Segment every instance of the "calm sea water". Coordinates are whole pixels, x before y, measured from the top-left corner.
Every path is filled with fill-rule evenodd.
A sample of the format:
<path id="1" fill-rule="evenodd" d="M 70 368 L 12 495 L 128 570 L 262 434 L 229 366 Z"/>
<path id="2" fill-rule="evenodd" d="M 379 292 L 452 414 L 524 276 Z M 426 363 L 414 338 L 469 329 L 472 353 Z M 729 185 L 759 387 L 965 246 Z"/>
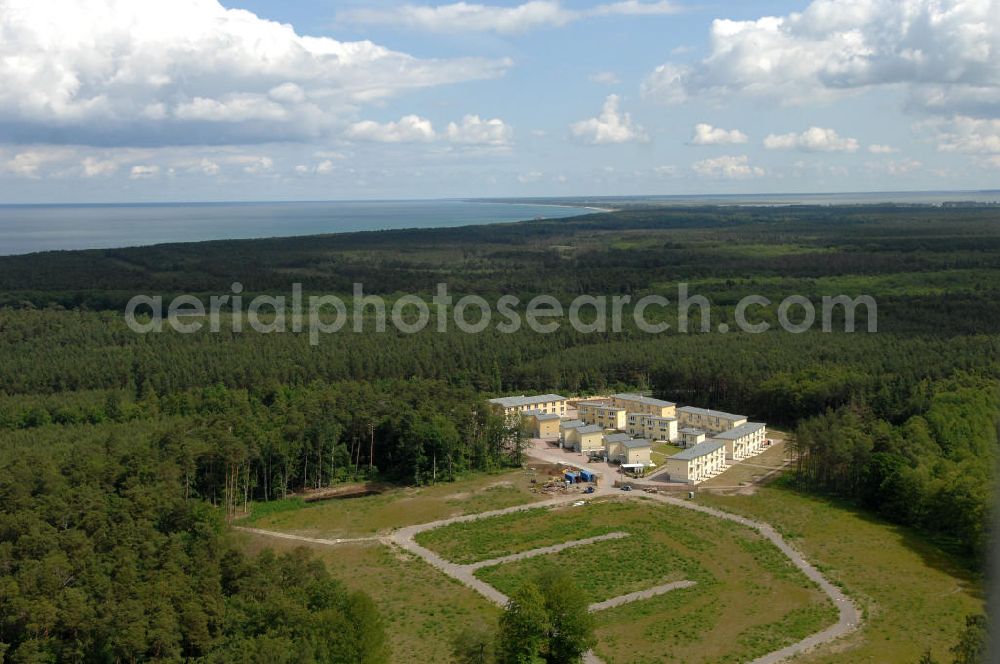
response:
<path id="1" fill-rule="evenodd" d="M 173 242 L 290 236 L 344 232 L 408 228 L 448 227 L 524 220 L 538 217 L 557 218 L 580 215 L 594 210 L 577 207 L 450 200 L 311 202 L 111 205 L 22 205 L 0 206 L 0 256 L 50 250 L 121 247 Z"/>
<path id="2" fill-rule="evenodd" d="M 526 201 L 514 202 L 443 200 L 244 203 L 217 203 L 106 205 L 0 205 L 0 255 L 20 254 L 47 250 L 105 248 L 207 240 L 276 237 L 387 229 L 445 227 L 573 216 L 595 211 L 583 205 L 613 206 L 617 203 L 763 205 L 809 204 L 814 205 L 891 203 L 938 204 L 947 201 L 993 202 L 1000 200 L 1000 191 L 972 192 L 899 192 L 824 194 L 785 194 L 684 196 L 606 197 L 567 199 L 549 199 L 549 203 L 571 203 L 575 206 Z"/>

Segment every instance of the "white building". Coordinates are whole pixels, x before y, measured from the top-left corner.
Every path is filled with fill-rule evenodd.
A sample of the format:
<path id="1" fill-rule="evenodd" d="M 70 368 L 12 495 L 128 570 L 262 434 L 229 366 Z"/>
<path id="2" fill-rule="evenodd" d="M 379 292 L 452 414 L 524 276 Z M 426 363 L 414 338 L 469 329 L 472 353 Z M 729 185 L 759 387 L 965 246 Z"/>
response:
<path id="1" fill-rule="evenodd" d="M 749 422 L 713 435 L 712 440 L 723 441 L 726 447 L 726 455 L 728 459 L 741 460 L 759 454 L 765 448 L 766 425 L 763 423 Z"/>
<path id="2" fill-rule="evenodd" d="M 684 450 L 668 458 L 666 462 L 666 467 L 671 481 L 695 484 L 720 474 L 726 469 L 726 458 L 725 443 L 721 441 L 707 441 Z"/>

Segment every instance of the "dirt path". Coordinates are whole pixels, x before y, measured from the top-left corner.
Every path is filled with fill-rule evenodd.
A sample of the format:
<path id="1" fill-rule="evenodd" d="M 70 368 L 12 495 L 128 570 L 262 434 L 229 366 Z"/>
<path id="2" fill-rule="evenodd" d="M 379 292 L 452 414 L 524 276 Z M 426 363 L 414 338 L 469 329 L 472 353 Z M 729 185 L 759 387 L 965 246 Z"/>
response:
<path id="1" fill-rule="evenodd" d="M 415 536 L 422 532 L 452 524 L 458 523 L 534 509 L 545 508 L 571 503 L 579 500 L 578 494 L 558 497 L 545 501 L 510 507 L 481 513 L 456 516 L 428 523 L 408 526 L 393 531 L 388 538 L 393 544 L 418 556 L 440 571 L 458 580 L 466 586 L 475 590 L 488 599 L 501 606 L 506 604 L 507 598 L 504 594 L 474 576 L 475 566 L 458 564 L 446 560 L 432 551 L 416 543 Z"/>
<path id="2" fill-rule="evenodd" d="M 657 586 L 612 598 L 604 601 L 592 604 L 588 607 L 588 611 L 594 612 L 617 607 L 631 602 L 651 598 L 675 590 L 690 587 L 696 585 L 695 581 L 683 580 Z"/>
<path id="3" fill-rule="evenodd" d="M 465 566 L 475 571 L 481 568 L 504 564 L 542 555 L 556 553 L 571 548 L 608 540 L 621 539 L 630 536 L 625 532 L 614 532 L 579 540 L 573 540 L 550 546 L 538 548 L 501 557 L 469 564 Z"/>
<path id="4" fill-rule="evenodd" d="M 270 537 L 323 545 L 333 545 L 371 541 L 379 541 L 379 537 L 338 538 L 334 539 L 314 538 L 276 531 L 272 531 L 249 527 L 234 526 L 234 530 Z"/>

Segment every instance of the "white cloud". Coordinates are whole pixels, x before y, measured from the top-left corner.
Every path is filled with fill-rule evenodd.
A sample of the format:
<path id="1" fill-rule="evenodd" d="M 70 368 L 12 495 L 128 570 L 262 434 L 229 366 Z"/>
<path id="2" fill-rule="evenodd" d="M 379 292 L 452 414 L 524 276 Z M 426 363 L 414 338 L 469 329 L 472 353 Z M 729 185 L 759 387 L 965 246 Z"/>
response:
<path id="1" fill-rule="evenodd" d="M 893 153 L 898 152 L 898 149 L 888 145 L 880 144 L 873 144 L 868 146 L 868 151 L 873 154 L 889 154 Z"/>
<path id="2" fill-rule="evenodd" d="M 397 122 L 378 123 L 368 120 L 355 123 L 349 126 L 345 133 L 347 137 L 358 140 L 392 143 L 409 142 L 425 142 L 434 140 L 436 136 L 431 121 L 416 115 L 408 115 L 403 117 Z"/>
<path id="3" fill-rule="evenodd" d="M 158 176 L 160 172 L 160 166 L 156 165 L 136 165 L 131 168 L 129 178 L 135 180 L 152 178 Z"/>
<path id="4" fill-rule="evenodd" d="M 227 95 L 221 99 L 197 97 L 189 101 L 179 103 L 173 108 L 172 117 L 184 121 L 194 121 L 236 123 L 258 120 L 271 121 L 287 120 L 289 111 L 285 106 L 256 94 Z"/>
<path id="5" fill-rule="evenodd" d="M 619 113 L 619 106 L 620 98 L 616 95 L 610 95 L 606 99 L 601 112 L 599 116 L 574 123 L 569 127 L 573 136 L 582 141 L 591 144 L 606 144 L 647 141 L 648 138 L 643 128 L 633 122 L 629 113 Z"/>
<path id="6" fill-rule="evenodd" d="M 347 155 L 342 152 L 331 150 L 318 150 L 313 153 L 313 157 L 321 159 L 338 160 L 344 160 L 348 158 Z"/>
<path id="7" fill-rule="evenodd" d="M 73 153 L 69 150 L 58 148 L 51 148 L 42 146 L 19 152 L 0 166 L 2 170 L 20 177 L 35 178 L 40 177 L 40 170 L 47 165 L 71 157 Z"/>
<path id="8" fill-rule="evenodd" d="M 462 2 L 440 5 L 406 5 L 389 9 L 355 9 L 338 14 L 338 19 L 361 24 L 395 25 L 410 29 L 438 32 L 470 32 L 491 31 L 504 34 L 522 33 L 532 29 L 546 27 L 560 27 L 587 18 L 617 16 L 642 16 L 671 14 L 679 12 L 679 6 L 667 1 L 643 2 L 631 0 L 603 4 L 587 9 L 572 9 L 564 7 L 558 0 L 532 0 L 516 6 L 501 6 Z"/>
<path id="9" fill-rule="evenodd" d="M 992 119 L 980 119 L 962 116 L 956 116 L 944 121 L 935 121 L 929 124 L 936 132 L 936 139 L 939 151 L 952 152 L 970 154 L 985 154 L 1000 153 L 1000 118 Z"/>
<path id="10" fill-rule="evenodd" d="M 1000 2 L 996 0 L 813 0 L 804 11 L 746 21 L 719 19 L 711 23 L 709 56 L 687 68 L 668 63 L 655 70 L 646 80 L 646 92 L 672 104 L 699 93 L 726 99 L 735 93 L 771 98 L 787 104 L 812 103 L 879 86 L 902 86 L 908 95 L 909 107 L 939 113 L 963 111 L 970 115 L 996 114 L 1000 107 Z"/>
<path id="11" fill-rule="evenodd" d="M 600 72 L 595 72 L 589 76 L 589 80 L 592 82 L 603 85 L 614 85 L 620 83 L 620 80 L 614 72 L 608 71 L 602 71 Z"/>
<path id="12" fill-rule="evenodd" d="M 198 168 L 204 175 L 214 176 L 219 174 L 221 170 L 220 165 L 214 161 L 204 158 L 198 163 Z"/>
<path id="13" fill-rule="evenodd" d="M 655 99 L 663 103 L 672 104 L 678 104 L 687 101 L 688 95 L 686 83 L 691 71 L 689 67 L 666 63 L 657 67 L 642 83 L 640 89 L 643 97 Z"/>
<path id="14" fill-rule="evenodd" d="M 748 137 L 742 132 L 736 129 L 728 130 L 714 127 L 706 123 L 699 123 L 695 125 L 693 137 L 691 141 L 692 145 L 704 146 L 717 145 L 742 144 L 748 142 Z"/>
<path id="15" fill-rule="evenodd" d="M 612 16 L 616 15 L 627 16 L 645 16 L 675 14 L 682 10 L 678 5 L 668 1 L 642 2 L 638 0 L 623 0 L 616 2 L 599 5 L 589 10 L 582 10 L 583 16 Z"/>
<path id="16" fill-rule="evenodd" d="M 89 178 L 107 176 L 114 174 L 119 169 L 119 164 L 114 160 L 103 160 L 93 157 L 85 157 L 81 163 L 83 177 Z"/>
<path id="17" fill-rule="evenodd" d="M 269 172 L 274 168 L 274 162 L 272 158 L 265 156 L 247 156 L 240 158 L 234 158 L 235 163 L 239 163 L 243 164 L 243 172 L 252 175 L 257 175 Z"/>
<path id="18" fill-rule="evenodd" d="M 264 20 L 247 10 L 226 9 L 216 0 L 173 0 L 169 2 L 106 0 L 37 2 L 33 0 L 7 0 L 0 5 L 0 114 L 8 141 L 27 143 L 37 140 L 111 145 L 219 143 L 239 143 L 302 139 L 325 133 L 354 114 L 359 106 L 406 90 L 499 76 L 511 62 L 478 58 L 421 59 L 365 41 L 349 42 L 299 35 L 290 25 Z"/>
<path id="19" fill-rule="evenodd" d="M 835 130 L 813 126 L 799 134 L 791 133 L 778 135 L 771 134 L 764 138 L 764 146 L 768 149 L 794 149 L 806 152 L 856 152 L 859 148 L 858 140 L 852 138 L 840 137 Z"/>
<path id="20" fill-rule="evenodd" d="M 539 171 L 532 171 L 520 174 L 516 177 L 521 184 L 530 184 L 539 182 L 544 177 L 544 173 Z"/>
<path id="21" fill-rule="evenodd" d="M 917 160 L 906 158 L 907 159 L 881 161 L 877 162 L 868 162 L 865 166 L 870 172 L 883 173 L 892 176 L 896 176 L 905 175 L 922 168 L 923 164 Z"/>
<path id="22" fill-rule="evenodd" d="M 764 176 L 765 172 L 762 168 L 751 165 L 747 155 L 726 155 L 720 157 L 701 160 L 692 164 L 692 170 L 698 175 L 704 177 L 728 179 L 745 179 Z"/>
<path id="23" fill-rule="evenodd" d="M 483 119 L 477 115 L 470 114 L 464 116 L 461 123 L 450 122 L 443 132 L 436 131 L 431 120 L 415 115 L 406 115 L 398 121 L 383 123 L 368 121 L 357 122 L 347 128 L 345 135 L 349 139 L 389 143 L 401 143 L 445 141 L 460 145 L 477 145 L 495 147 L 508 146 L 513 130 L 499 118 Z"/>
<path id="24" fill-rule="evenodd" d="M 509 145 L 512 134 L 511 128 L 498 118 L 483 120 L 477 115 L 465 115 L 460 125 L 453 122 L 449 123 L 446 130 L 446 134 L 449 141 L 459 144 L 492 146 L 496 147 Z"/>

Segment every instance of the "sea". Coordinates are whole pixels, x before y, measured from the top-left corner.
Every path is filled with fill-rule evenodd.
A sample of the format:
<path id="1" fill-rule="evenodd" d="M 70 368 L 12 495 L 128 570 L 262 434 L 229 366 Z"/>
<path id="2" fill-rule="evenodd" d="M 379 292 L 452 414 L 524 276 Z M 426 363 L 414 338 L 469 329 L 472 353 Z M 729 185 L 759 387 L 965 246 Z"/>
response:
<path id="1" fill-rule="evenodd" d="M 449 200 L 388 201 L 120 204 L 0 205 L 0 255 L 23 254 L 42 251 L 125 247 L 177 242 L 278 237 L 409 228 L 449 227 L 519 221 L 540 218 L 561 218 L 595 212 L 596 208 L 565 205 Z"/>
<path id="2" fill-rule="evenodd" d="M 541 218 L 556 219 L 596 212 L 619 205 L 683 205 L 700 204 L 753 206 L 866 204 L 885 203 L 938 205 L 954 201 L 989 203 L 1000 200 L 1000 191 L 927 192 L 822 193 L 818 194 L 761 194 L 741 195 L 588 197 L 528 200 L 520 199 L 270 202 L 113 204 L 0 205 L 0 256 L 44 251 L 125 247 L 177 242 L 278 237 L 409 228 L 451 227 L 517 221 Z"/>

